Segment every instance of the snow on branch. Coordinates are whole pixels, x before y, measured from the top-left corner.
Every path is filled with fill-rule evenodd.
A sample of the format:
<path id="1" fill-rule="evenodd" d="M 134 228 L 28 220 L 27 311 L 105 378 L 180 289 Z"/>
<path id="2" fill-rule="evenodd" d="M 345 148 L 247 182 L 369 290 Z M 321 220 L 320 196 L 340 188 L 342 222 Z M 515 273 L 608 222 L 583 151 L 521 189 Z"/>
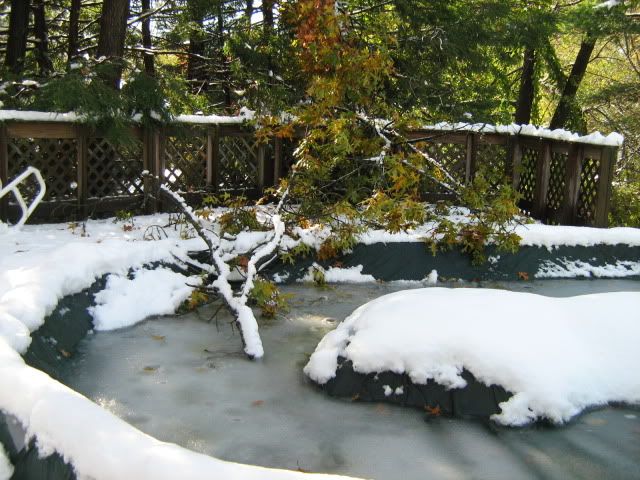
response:
<path id="1" fill-rule="evenodd" d="M 208 273 L 213 273 L 216 278 L 203 288 L 218 295 L 233 315 L 240 332 L 245 352 L 250 359 L 262 358 L 264 351 L 256 318 L 252 310 L 247 304 L 258 273 L 263 265 L 270 262 L 280 246 L 285 230 L 285 225 L 278 213 L 286 193 L 270 219 L 274 229 L 260 240 L 256 240 L 247 250 L 237 247 L 237 237 L 232 239 L 224 238 L 215 234 L 203 224 L 203 220 L 195 215 L 194 211 L 178 193 L 172 191 L 165 185 L 160 185 L 159 192 L 167 199 L 185 216 L 185 220 L 192 226 L 197 234 L 206 244 L 208 248 L 210 264 L 185 260 L 186 262 L 198 267 Z M 240 252 L 249 256 L 246 265 L 243 282 L 239 289 L 235 290 L 230 279 L 232 272 L 231 261 L 235 260 Z"/>

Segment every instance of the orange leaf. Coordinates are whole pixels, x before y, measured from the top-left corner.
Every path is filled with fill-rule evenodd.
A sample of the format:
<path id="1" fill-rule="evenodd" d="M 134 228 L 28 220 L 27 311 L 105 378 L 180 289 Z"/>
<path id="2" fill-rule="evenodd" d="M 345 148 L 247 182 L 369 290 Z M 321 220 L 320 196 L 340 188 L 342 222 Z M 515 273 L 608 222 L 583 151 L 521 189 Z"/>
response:
<path id="1" fill-rule="evenodd" d="M 526 272 L 518 272 L 517 274 L 519 279 L 524 281 L 528 281 L 529 279 L 529 274 Z"/>
<path id="2" fill-rule="evenodd" d="M 425 405 L 424 408 L 425 412 L 431 416 L 441 416 L 442 412 L 438 404 L 436 407 L 432 407 L 428 405 Z"/>

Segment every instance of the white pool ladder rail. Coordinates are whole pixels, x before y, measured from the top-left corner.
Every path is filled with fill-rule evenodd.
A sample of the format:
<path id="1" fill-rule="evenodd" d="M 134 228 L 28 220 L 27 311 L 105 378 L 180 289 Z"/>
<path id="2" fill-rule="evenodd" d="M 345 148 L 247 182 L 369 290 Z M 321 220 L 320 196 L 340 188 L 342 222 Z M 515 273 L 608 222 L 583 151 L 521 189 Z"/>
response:
<path id="1" fill-rule="evenodd" d="M 44 197 L 46 192 L 46 185 L 40 171 L 34 167 L 30 166 L 5 186 L 0 182 L 0 199 L 9 194 L 12 193 L 21 209 L 21 216 L 17 223 L 12 226 L 16 227 L 20 227 L 25 224 L 28 219 L 40 203 Z M 36 197 L 32 200 L 28 206 L 19 188 L 30 176 L 34 176 L 39 185 L 39 191 Z"/>

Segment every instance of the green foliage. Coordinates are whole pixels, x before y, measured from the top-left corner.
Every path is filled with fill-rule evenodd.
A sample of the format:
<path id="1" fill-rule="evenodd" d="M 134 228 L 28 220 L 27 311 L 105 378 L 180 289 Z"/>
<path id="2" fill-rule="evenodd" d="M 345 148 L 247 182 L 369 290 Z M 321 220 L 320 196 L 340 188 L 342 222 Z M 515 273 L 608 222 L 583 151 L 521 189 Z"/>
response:
<path id="1" fill-rule="evenodd" d="M 424 241 L 434 255 L 440 250 L 446 250 L 456 247 L 471 256 L 474 266 L 486 262 L 485 246 L 490 243 L 494 245 L 501 251 L 514 252 L 518 250 L 521 238 L 514 232 L 514 219 L 519 213 L 519 209 L 515 206 L 519 195 L 510 187 L 504 184 L 495 191 L 482 175 L 477 175 L 471 185 L 465 187 L 462 196 L 463 202 L 470 210 L 469 214 L 463 224 L 458 224 L 446 218 L 437 220 L 438 224 Z"/>
<path id="2" fill-rule="evenodd" d="M 273 282 L 258 278 L 254 282 L 253 288 L 250 294 L 251 301 L 260 309 L 263 317 L 272 318 L 279 312 L 288 310 L 288 300 L 293 296 L 290 294 L 283 294 Z"/>

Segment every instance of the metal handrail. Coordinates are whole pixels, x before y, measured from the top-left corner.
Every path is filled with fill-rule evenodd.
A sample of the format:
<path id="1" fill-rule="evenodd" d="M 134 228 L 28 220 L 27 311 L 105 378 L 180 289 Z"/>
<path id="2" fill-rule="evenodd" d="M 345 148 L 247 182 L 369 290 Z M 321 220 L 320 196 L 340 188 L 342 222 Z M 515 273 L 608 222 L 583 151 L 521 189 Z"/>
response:
<path id="1" fill-rule="evenodd" d="M 13 225 L 16 227 L 20 227 L 25 224 L 27 220 L 35 210 L 46 194 L 46 185 L 40 172 L 37 168 L 29 166 L 28 168 L 10 182 L 6 186 L 2 187 L 2 183 L 0 181 L 0 199 L 10 193 L 12 193 L 20 206 L 22 213 L 18 222 Z M 39 185 L 39 191 L 36 197 L 32 200 L 28 206 L 22 194 L 19 189 L 19 187 L 31 174 L 35 177 Z"/>

